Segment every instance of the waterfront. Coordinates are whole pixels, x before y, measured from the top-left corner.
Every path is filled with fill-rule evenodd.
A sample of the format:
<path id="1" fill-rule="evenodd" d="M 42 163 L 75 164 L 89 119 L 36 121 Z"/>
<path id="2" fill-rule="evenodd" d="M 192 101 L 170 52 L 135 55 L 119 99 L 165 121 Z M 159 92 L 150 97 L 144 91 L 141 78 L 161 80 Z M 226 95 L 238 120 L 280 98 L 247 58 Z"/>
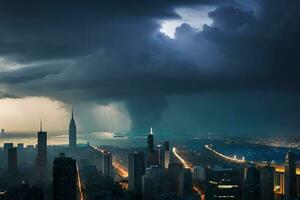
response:
<path id="1" fill-rule="evenodd" d="M 250 143 L 247 138 L 243 139 L 239 139 L 239 142 L 235 142 L 228 139 L 226 140 L 221 140 L 213 138 L 207 138 L 195 139 L 193 136 L 184 135 L 180 136 L 173 136 L 171 140 L 172 144 L 183 147 L 188 146 L 190 150 L 196 151 L 201 150 L 207 144 L 212 144 L 216 150 L 230 157 L 235 157 L 241 159 L 245 156 L 245 159 L 250 161 L 269 162 L 283 163 L 285 154 L 290 148 L 284 147 L 275 147 L 267 145 Z M 88 143 L 95 146 L 107 145 L 110 146 L 116 146 L 124 148 L 139 147 L 144 147 L 146 133 L 144 135 L 130 136 L 124 133 L 121 138 L 119 132 L 115 138 L 115 133 L 111 132 L 82 132 L 84 131 L 78 133 L 78 141 L 79 145 L 84 145 Z M 11 142 L 16 144 L 19 143 L 23 143 L 26 145 L 34 145 L 37 143 L 36 138 L 36 133 L 33 131 L 29 132 L 6 133 L 0 137 L 0 147 L 5 143 Z M 50 131 L 48 134 L 48 145 L 64 145 L 68 144 L 68 131 Z M 156 134 L 156 138 L 157 142 L 164 141 L 169 137 L 165 134 Z M 300 154 L 299 150 L 294 148 L 293 151 Z"/>

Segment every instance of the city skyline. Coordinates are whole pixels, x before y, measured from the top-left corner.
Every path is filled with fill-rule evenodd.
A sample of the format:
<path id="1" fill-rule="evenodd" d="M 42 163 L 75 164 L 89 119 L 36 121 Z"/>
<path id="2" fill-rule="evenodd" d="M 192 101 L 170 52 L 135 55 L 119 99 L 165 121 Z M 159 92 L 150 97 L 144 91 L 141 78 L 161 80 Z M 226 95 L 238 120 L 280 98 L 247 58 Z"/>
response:
<path id="1" fill-rule="evenodd" d="M 300 0 L 111 0 L 107 1 L 91 0 L 25 0 L 0 0 L 0 200 L 300 200 Z"/>
<path id="2" fill-rule="evenodd" d="M 107 145 L 104 141 L 104 145 L 78 144 L 77 139 L 76 124 L 72 108 L 70 116 L 68 144 L 60 145 L 48 145 L 47 133 L 43 128 L 42 120 L 40 120 L 40 128 L 36 136 L 37 141 L 36 145 L 29 145 L 25 147 L 24 143 L 4 143 L 0 150 L 0 158 L 4 157 L 4 162 L 0 164 L 0 198 L 7 200 L 14 200 L 19 197 L 28 200 L 58 200 L 62 199 L 83 200 L 98 198 L 116 198 L 120 200 L 152 200 L 161 199 L 184 200 L 216 200 L 220 199 L 233 200 L 247 199 L 252 200 L 297 200 L 300 195 L 300 191 L 297 186 L 300 180 L 300 168 L 297 161 L 300 150 L 299 146 L 291 148 L 281 147 L 286 153 L 285 160 L 281 161 L 255 159 L 251 161 L 250 154 L 256 154 L 248 149 L 248 155 L 240 157 L 223 154 L 220 150 L 222 146 L 235 146 L 234 152 L 239 144 L 243 149 L 253 145 L 257 148 L 275 148 L 271 158 L 277 154 L 280 147 L 265 146 L 261 144 L 250 143 L 246 138 L 241 138 L 235 142 L 223 136 L 211 135 L 201 138 L 181 138 L 180 142 L 171 137 L 166 140 L 158 139 L 151 126 L 147 137 L 141 138 L 134 138 L 127 147 L 118 147 L 124 136 L 117 134 L 113 146 Z M 143 141 L 140 147 L 135 143 Z M 28 174 L 33 173 L 29 179 Z"/>

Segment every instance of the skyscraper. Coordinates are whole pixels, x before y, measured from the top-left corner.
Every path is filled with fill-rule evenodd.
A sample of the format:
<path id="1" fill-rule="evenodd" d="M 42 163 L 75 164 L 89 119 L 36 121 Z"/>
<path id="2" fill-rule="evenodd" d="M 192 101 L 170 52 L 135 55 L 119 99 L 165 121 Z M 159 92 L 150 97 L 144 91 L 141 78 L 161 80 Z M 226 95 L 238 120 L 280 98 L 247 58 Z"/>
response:
<path id="1" fill-rule="evenodd" d="M 4 153 L 7 153 L 9 148 L 13 148 L 13 143 L 4 143 L 3 147 Z"/>
<path id="2" fill-rule="evenodd" d="M 146 169 L 145 174 L 142 179 L 143 195 L 143 200 L 152 200 L 156 198 L 160 195 L 164 193 L 165 173 L 164 169 L 162 167 L 158 166 L 150 166 L 150 167 Z"/>
<path id="3" fill-rule="evenodd" d="M 37 150 L 36 163 L 36 167 L 37 177 L 39 180 L 43 180 L 46 178 L 47 172 L 47 132 L 43 131 L 42 128 L 42 121 L 40 125 L 40 130 L 37 134 L 38 139 L 37 143 Z"/>
<path id="4" fill-rule="evenodd" d="M 200 182 L 204 181 L 205 179 L 205 170 L 204 166 L 200 165 L 196 165 L 198 166 L 194 166 L 192 171 L 193 175 L 193 179 L 194 181 L 199 183 Z"/>
<path id="5" fill-rule="evenodd" d="M 11 176 L 16 177 L 17 175 L 18 170 L 17 169 L 17 148 L 15 147 L 13 147 L 8 149 L 8 174 Z"/>
<path id="6" fill-rule="evenodd" d="M 179 177 L 180 173 L 183 169 L 183 165 L 180 163 L 171 163 L 170 162 L 169 167 L 167 171 L 167 178 L 171 181 L 173 190 L 173 192 L 177 194 L 178 196 L 180 191 L 179 186 Z"/>
<path id="7" fill-rule="evenodd" d="M 73 159 L 69 157 L 65 157 L 65 153 L 61 153 L 59 157 L 55 158 L 53 165 L 53 200 L 71 200 L 76 199 L 77 192 L 76 188 L 77 172 L 76 160 Z"/>
<path id="8" fill-rule="evenodd" d="M 154 156 L 155 155 L 154 157 L 158 156 L 157 157 L 157 161 L 159 162 L 156 164 L 164 168 L 165 168 L 165 153 L 163 145 L 159 144 L 160 145 L 156 145 L 157 149 L 157 151 L 154 151 Z M 157 154 L 156 156 L 155 154 L 156 152 Z"/>
<path id="9" fill-rule="evenodd" d="M 69 130 L 69 145 L 70 149 L 74 150 L 74 148 L 75 150 L 77 146 L 76 137 L 77 137 L 76 134 L 77 134 L 76 125 L 73 114 L 73 110 L 72 108 L 71 121 L 70 119 Z"/>
<path id="10" fill-rule="evenodd" d="M 3 147 L 4 159 L 4 165 L 6 165 L 7 167 L 8 161 L 8 149 L 13 148 L 13 143 L 4 143 Z"/>
<path id="11" fill-rule="evenodd" d="M 103 160 L 102 165 L 103 165 L 102 167 L 102 171 L 104 175 L 104 176 L 108 177 L 112 177 L 112 156 L 110 152 L 106 151 L 104 151 L 102 156 Z"/>
<path id="12" fill-rule="evenodd" d="M 192 195 L 193 182 L 192 177 L 192 173 L 190 169 L 186 168 L 185 168 L 181 170 L 179 177 L 179 195 L 183 198 L 188 197 Z"/>
<path id="13" fill-rule="evenodd" d="M 261 200 L 274 200 L 274 174 L 275 170 L 273 167 L 269 166 L 266 166 L 260 169 L 261 183 Z"/>
<path id="14" fill-rule="evenodd" d="M 153 165 L 154 153 L 154 137 L 152 129 L 152 126 L 150 129 L 150 132 L 147 137 L 147 166 L 149 166 Z"/>
<path id="15" fill-rule="evenodd" d="M 260 189 L 261 191 L 260 182 L 260 172 L 256 167 L 252 166 L 247 168 L 246 178 L 245 182 L 244 195 L 244 200 L 260 200 L 261 198 Z"/>
<path id="16" fill-rule="evenodd" d="M 133 152 L 135 153 L 130 153 L 128 157 L 129 162 L 128 163 L 129 170 L 128 185 L 128 190 L 130 191 L 134 191 L 138 194 L 141 195 L 142 193 L 142 177 L 145 173 L 145 164 L 144 153 L 142 152 Z"/>
<path id="17" fill-rule="evenodd" d="M 165 161 L 164 166 L 166 168 L 168 168 L 170 160 L 170 145 L 169 141 L 165 141 L 164 144 L 164 163 Z"/>
<path id="18" fill-rule="evenodd" d="M 296 155 L 291 151 L 290 151 L 286 154 L 285 163 L 285 168 L 284 187 L 284 193 L 286 200 L 292 200 L 296 198 L 297 196 L 297 185 L 296 166 Z"/>

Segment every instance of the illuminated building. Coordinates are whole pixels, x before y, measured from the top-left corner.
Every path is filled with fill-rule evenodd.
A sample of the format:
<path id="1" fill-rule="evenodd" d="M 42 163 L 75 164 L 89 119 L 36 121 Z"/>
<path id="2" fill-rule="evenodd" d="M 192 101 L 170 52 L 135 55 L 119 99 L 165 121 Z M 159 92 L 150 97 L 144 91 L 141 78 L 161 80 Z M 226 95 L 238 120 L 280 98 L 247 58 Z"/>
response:
<path id="1" fill-rule="evenodd" d="M 41 125 L 40 130 L 37 134 L 38 138 L 36 162 L 36 166 L 37 178 L 40 180 L 44 180 L 47 176 L 47 132 L 43 131 L 42 130 L 42 122 Z"/>
<path id="2" fill-rule="evenodd" d="M 283 196 L 284 190 L 283 192 L 284 188 L 284 173 L 280 172 L 278 172 L 274 171 L 274 189 L 275 197 L 279 197 Z"/>
<path id="3" fill-rule="evenodd" d="M 59 157 L 55 158 L 53 165 L 53 199 L 56 200 L 66 200 L 77 199 L 76 196 L 77 196 L 76 183 L 77 176 L 76 161 L 73 159 L 69 157 L 65 157 L 65 156 L 62 152 Z"/>
<path id="4" fill-rule="evenodd" d="M 260 169 L 261 181 L 261 200 L 274 200 L 274 174 L 275 170 L 273 167 L 269 166 L 266 166 Z"/>
<path id="5" fill-rule="evenodd" d="M 165 152 L 162 145 L 160 144 L 158 145 L 157 146 L 157 151 L 155 153 L 157 152 L 157 160 L 159 162 L 153 165 L 158 165 L 164 168 L 165 168 Z"/>
<path id="6" fill-rule="evenodd" d="M 296 198 L 297 196 L 297 186 L 296 167 L 296 156 L 293 152 L 289 151 L 286 155 L 285 162 L 285 168 L 284 187 L 284 195 L 286 199 L 287 200 L 292 200 Z"/>
<path id="7" fill-rule="evenodd" d="M 164 144 L 164 167 L 167 168 L 169 167 L 170 157 L 170 145 L 169 141 L 165 141 Z"/>
<path id="8" fill-rule="evenodd" d="M 179 177 L 179 196 L 183 198 L 191 196 L 192 194 L 193 183 L 191 170 L 189 168 L 185 168 L 181 170 Z"/>
<path id="9" fill-rule="evenodd" d="M 236 169 L 215 167 L 216 168 L 212 168 L 206 169 L 206 192 L 205 199 L 208 200 L 218 200 L 223 199 L 230 200 L 241 200 L 242 198 L 241 199 L 240 171 Z"/>
<path id="10" fill-rule="evenodd" d="M 154 137 L 152 129 L 152 128 L 151 126 L 150 132 L 147 137 L 147 165 L 148 167 L 152 165 L 153 165 L 154 161 L 153 163 L 154 159 Z"/>
<path id="11" fill-rule="evenodd" d="M 13 147 L 8 149 L 8 174 L 13 177 L 16 177 L 18 172 L 17 165 L 17 148 L 15 147 Z"/>
<path id="12" fill-rule="evenodd" d="M 77 141 L 76 143 L 77 137 L 76 139 L 77 132 L 76 125 L 73 114 L 73 110 L 72 108 L 71 121 L 70 119 L 69 130 L 69 146 L 71 150 L 72 150 L 76 149 L 77 145 Z"/>
<path id="13" fill-rule="evenodd" d="M 260 200 L 261 198 L 260 189 L 261 191 L 260 182 L 260 171 L 255 167 L 248 167 L 246 173 L 245 185 L 244 192 L 244 200 Z"/>
<path id="14" fill-rule="evenodd" d="M 135 191 L 136 193 L 141 195 L 142 193 L 142 177 L 145 173 L 145 164 L 144 153 L 142 152 L 133 152 L 135 153 L 130 153 L 128 157 L 128 170 L 129 168 L 128 175 L 128 190 L 131 191 Z"/>

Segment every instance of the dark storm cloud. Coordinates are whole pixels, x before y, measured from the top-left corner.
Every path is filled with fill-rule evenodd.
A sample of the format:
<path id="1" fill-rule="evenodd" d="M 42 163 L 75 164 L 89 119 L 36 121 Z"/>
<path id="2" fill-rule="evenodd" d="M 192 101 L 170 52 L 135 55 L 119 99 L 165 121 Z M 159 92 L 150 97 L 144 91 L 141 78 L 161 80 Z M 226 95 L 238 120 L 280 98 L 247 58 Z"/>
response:
<path id="1" fill-rule="evenodd" d="M 58 99 L 68 103 L 87 101 L 95 101 L 101 103 L 107 103 L 111 101 L 124 101 L 133 122 L 133 129 L 140 130 L 151 124 L 159 121 L 170 100 L 169 95 L 188 95 L 214 91 L 230 91 L 266 90 L 270 91 L 287 90 L 297 94 L 299 87 L 299 52 L 300 14 L 297 9 L 300 5 L 298 0 L 286 2 L 279 0 L 264 0 L 245 3 L 229 1 L 192 0 L 188 1 L 172 0 L 165 1 L 157 0 L 142 0 L 84 1 L 37 1 L 0 1 L 0 56 L 31 66 L 0 74 L 0 81 L 18 95 L 43 95 Z M 181 18 L 174 10 L 179 7 L 192 7 L 197 5 L 202 5 L 215 7 L 208 15 L 214 22 L 210 25 L 204 25 L 203 30 L 199 31 L 186 22 L 176 29 L 174 40 L 159 32 L 159 20 Z"/>
<path id="2" fill-rule="evenodd" d="M 0 97 L 1 99 L 6 98 L 18 98 L 16 95 L 8 93 L 9 92 L 3 91 L 0 90 Z"/>

